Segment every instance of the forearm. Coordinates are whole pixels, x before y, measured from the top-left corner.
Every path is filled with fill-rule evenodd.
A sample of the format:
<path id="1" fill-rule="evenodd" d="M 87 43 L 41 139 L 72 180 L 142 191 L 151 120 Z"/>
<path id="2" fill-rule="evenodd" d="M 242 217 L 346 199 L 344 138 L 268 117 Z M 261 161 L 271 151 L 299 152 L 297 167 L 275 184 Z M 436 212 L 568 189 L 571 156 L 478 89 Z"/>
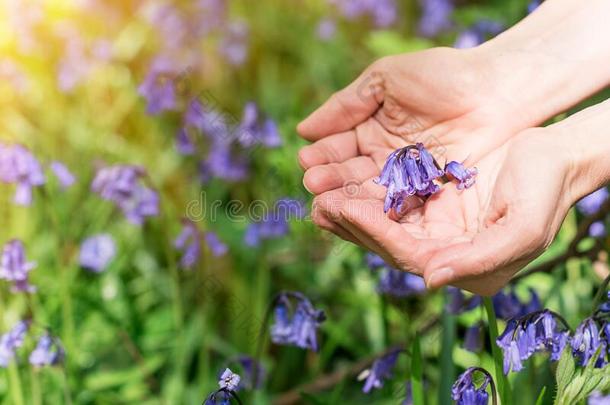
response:
<path id="1" fill-rule="evenodd" d="M 610 59 L 610 36 L 610 1 L 606 0 L 547 0 L 531 15 L 510 29 L 472 51 L 487 67 L 484 72 L 495 78 L 493 91 L 507 109 L 506 113 L 515 120 L 516 125 L 525 127 L 537 125 L 608 85 L 610 78 L 608 63 Z"/>

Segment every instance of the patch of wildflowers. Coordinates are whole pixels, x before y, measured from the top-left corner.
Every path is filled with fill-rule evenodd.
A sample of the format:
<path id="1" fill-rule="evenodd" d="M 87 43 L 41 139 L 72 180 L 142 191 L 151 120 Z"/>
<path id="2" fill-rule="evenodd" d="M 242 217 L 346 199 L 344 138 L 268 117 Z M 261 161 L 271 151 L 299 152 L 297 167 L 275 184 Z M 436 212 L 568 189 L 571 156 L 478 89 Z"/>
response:
<path id="1" fill-rule="evenodd" d="M 138 88 L 138 92 L 147 102 L 146 112 L 151 115 L 157 115 L 164 111 L 175 110 L 178 102 L 174 79 L 176 75 L 176 67 L 168 57 L 160 57 L 153 62 L 143 81 Z"/>
<path id="2" fill-rule="evenodd" d="M 210 250 L 215 257 L 222 256 L 227 253 L 228 249 L 227 245 L 221 241 L 216 233 L 211 231 L 207 231 L 204 237 L 207 245 Z"/>
<path id="3" fill-rule="evenodd" d="M 245 147 L 251 147 L 256 144 L 261 144 L 267 147 L 272 148 L 280 146 L 282 142 L 276 123 L 272 120 L 268 118 L 262 119 L 257 105 L 253 102 L 250 102 L 245 105 L 242 120 L 238 129 L 238 141 Z"/>
<path id="4" fill-rule="evenodd" d="M 25 248 L 23 242 L 17 239 L 13 239 L 5 244 L 2 251 L 2 255 L 0 261 L 0 278 L 8 281 L 13 282 L 12 292 L 35 292 L 36 288 L 30 285 L 28 280 L 29 272 L 37 265 L 33 262 L 27 262 L 25 255 Z"/>
<path id="5" fill-rule="evenodd" d="M 81 245 L 79 255 L 79 262 L 81 267 L 96 273 L 103 272 L 114 258 L 117 251 L 115 242 L 111 235 L 107 234 L 99 234 L 86 238 Z"/>
<path id="6" fill-rule="evenodd" d="M 47 333 L 39 338 L 35 348 L 31 353 L 29 357 L 29 362 L 34 366 L 39 367 L 59 364 L 59 363 L 63 361 L 64 355 L 64 350 L 61 344 L 57 340 Z"/>
<path id="7" fill-rule="evenodd" d="M 391 351 L 387 354 L 375 360 L 369 369 L 363 371 L 358 378 L 360 380 L 364 380 L 363 392 L 368 394 L 374 389 L 383 388 L 383 381 L 392 377 L 392 371 L 396 364 L 398 357 L 402 350 L 400 349 L 396 349 Z"/>
<path id="8" fill-rule="evenodd" d="M 272 342 L 282 345 L 291 345 L 310 350 L 318 351 L 317 330 L 326 318 L 323 311 L 315 309 L 310 300 L 300 293 L 290 292 L 285 292 L 279 294 L 275 301 L 274 312 L 274 323 L 271 327 L 271 338 Z"/>
<path id="9" fill-rule="evenodd" d="M 12 329 L 1 336 L 0 337 L 0 367 L 4 368 L 7 367 L 11 360 L 14 358 L 16 349 L 22 346 L 27 332 L 29 328 L 29 321 L 19 321 Z"/>
<path id="10" fill-rule="evenodd" d="M 6 145 L 0 144 L 0 181 L 11 184 L 15 184 L 16 188 L 13 200 L 15 204 L 26 206 L 31 204 L 32 200 L 32 191 L 33 187 L 40 186 L 45 183 L 44 173 L 39 162 L 30 150 L 19 144 L 11 145 Z"/>
<path id="11" fill-rule="evenodd" d="M 186 219 L 182 223 L 182 229 L 180 233 L 174 241 L 174 247 L 183 253 L 180 259 L 180 267 L 184 269 L 192 269 L 198 262 L 201 255 L 201 240 L 202 236 L 201 232 L 197 227 L 195 223 Z"/>
<path id="12" fill-rule="evenodd" d="M 375 26 L 380 28 L 390 26 L 396 21 L 398 12 L 397 5 L 395 0 L 329 0 L 330 3 L 335 5 L 343 16 L 348 19 L 351 20 L 367 16 L 372 18 Z"/>
<path id="13" fill-rule="evenodd" d="M 583 366 L 588 364 L 591 359 L 595 356 L 598 351 L 601 352 L 596 365 L 600 367 L 606 363 L 605 357 L 606 357 L 607 342 L 602 338 L 603 327 L 600 329 L 595 319 L 590 317 L 585 319 L 576 329 L 571 340 L 571 344 L 572 352 L 578 363 Z"/>

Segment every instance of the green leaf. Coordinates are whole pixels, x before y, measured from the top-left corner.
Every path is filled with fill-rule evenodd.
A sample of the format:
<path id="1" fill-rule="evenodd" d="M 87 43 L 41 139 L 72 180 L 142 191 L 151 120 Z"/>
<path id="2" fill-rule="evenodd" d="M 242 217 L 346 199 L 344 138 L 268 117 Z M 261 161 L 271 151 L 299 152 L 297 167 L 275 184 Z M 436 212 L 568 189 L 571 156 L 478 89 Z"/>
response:
<path id="1" fill-rule="evenodd" d="M 412 344 L 411 371 L 411 377 L 413 404 L 416 405 L 425 405 L 425 400 L 423 386 L 423 361 L 420 346 L 419 337 L 415 336 Z"/>
<path id="2" fill-rule="evenodd" d="M 484 305 L 487 313 L 490 341 L 495 367 L 495 372 L 496 382 L 498 386 L 498 389 L 502 404 L 510 404 L 510 388 L 509 383 L 506 377 L 503 373 L 503 360 L 501 351 L 496 342 L 498 335 L 497 320 L 491 299 L 488 297 L 484 297 Z"/>
<path id="3" fill-rule="evenodd" d="M 571 353 L 571 349 L 569 345 L 566 345 L 558 363 L 556 371 L 556 378 L 558 395 L 559 394 L 563 393 L 568 384 L 570 384 L 575 372 L 575 362 Z"/>
<path id="4" fill-rule="evenodd" d="M 546 386 L 544 386 L 541 391 L 539 395 L 535 404 L 536 405 L 542 405 L 544 401 L 544 397 L 546 393 Z"/>

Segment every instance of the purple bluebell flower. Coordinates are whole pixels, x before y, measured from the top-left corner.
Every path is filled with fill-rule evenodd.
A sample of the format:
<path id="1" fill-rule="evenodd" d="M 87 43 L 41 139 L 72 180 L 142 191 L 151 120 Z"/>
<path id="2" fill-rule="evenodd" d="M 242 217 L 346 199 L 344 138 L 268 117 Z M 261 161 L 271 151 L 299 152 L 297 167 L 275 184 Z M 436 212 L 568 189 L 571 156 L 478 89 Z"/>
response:
<path id="1" fill-rule="evenodd" d="M 231 405 L 231 395 L 228 391 L 224 390 L 220 390 L 214 392 L 208 396 L 203 405 Z"/>
<path id="2" fill-rule="evenodd" d="M 59 364 L 64 359 L 64 349 L 57 339 L 46 333 L 39 339 L 35 348 L 31 353 L 29 357 L 29 362 L 34 366 L 39 367 Z"/>
<path id="3" fill-rule="evenodd" d="M 490 375 L 485 370 L 478 368 L 468 368 L 465 372 L 460 375 L 452 387 L 452 398 L 456 403 L 458 405 L 487 405 L 489 396 L 486 390 L 488 385 L 493 383 Z M 484 379 L 478 389 L 473 380 L 473 374 L 478 371 L 484 375 Z"/>
<path id="4" fill-rule="evenodd" d="M 390 154 L 376 182 L 381 185 L 385 186 L 387 190 L 384 206 L 384 212 L 394 209 L 399 212 L 401 211 L 405 198 L 415 195 L 426 197 L 436 192 L 441 188 L 433 182 L 443 175 L 443 171 L 438 166 L 430 153 L 426 150 L 422 144 L 418 143 L 398 150 Z"/>
<path id="5" fill-rule="evenodd" d="M 40 186 L 45 183 L 44 173 L 39 162 L 31 152 L 23 146 L 18 144 L 12 145 L 4 145 L 0 144 L 0 181 L 15 184 L 16 188 L 13 200 L 15 204 L 26 206 L 31 204 L 32 200 L 32 191 L 33 187 Z"/>
<path id="6" fill-rule="evenodd" d="M 475 183 L 478 170 L 474 167 L 468 168 L 464 167 L 460 162 L 452 161 L 446 164 L 445 171 L 448 174 L 454 179 L 458 181 L 457 188 L 459 190 L 465 189 L 471 187 Z"/>
<path id="7" fill-rule="evenodd" d="M 590 225 L 589 230 L 588 229 L 589 236 L 596 238 L 602 238 L 606 236 L 606 229 L 605 225 L 603 221 L 596 221 Z"/>
<path id="8" fill-rule="evenodd" d="M 245 179 L 248 175 L 248 162 L 244 157 L 233 151 L 230 143 L 223 141 L 213 141 L 206 160 L 201 168 L 205 170 L 209 176 L 211 176 L 230 181 L 240 181 Z"/>
<path id="9" fill-rule="evenodd" d="M 174 247 L 182 252 L 182 256 L 180 260 L 180 266 L 184 269 L 192 269 L 199 261 L 201 254 L 201 239 L 202 235 L 196 224 L 193 222 L 187 219 L 183 220 L 181 233 L 177 237 L 174 242 Z"/>
<path id="10" fill-rule="evenodd" d="M 469 327 L 468 327 L 465 333 L 463 347 L 470 352 L 477 353 L 481 351 L 483 347 L 483 342 L 482 338 L 483 330 L 481 323 L 477 323 Z"/>
<path id="11" fill-rule="evenodd" d="M 180 154 L 185 155 L 193 155 L 195 152 L 195 145 L 189 134 L 188 130 L 185 126 L 177 132 L 175 140 L 176 149 Z"/>
<path id="12" fill-rule="evenodd" d="M 225 389 L 231 391 L 235 391 L 240 383 L 241 377 L 233 372 L 227 367 L 222 374 L 218 383 L 221 389 Z"/>
<path id="13" fill-rule="evenodd" d="M 50 163 L 50 168 L 58 180 L 61 188 L 66 189 L 73 185 L 75 182 L 75 177 L 65 165 L 61 162 L 57 161 L 54 161 Z"/>
<path id="14" fill-rule="evenodd" d="M 598 309 L 599 312 L 606 313 L 610 313 L 610 290 L 607 294 L 607 298 L 605 302 L 601 303 Z"/>
<path id="15" fill-rule="evenodd" d="M 85 239 L 81 245 L 79 255 L 79 260 L 80 266 L 95 273 L 99 273 L 105 270 L 116 255 L 117 251 L 115 242 L 111 235 L 107 234 L 97 234 Z"/>
<path id="16" fill-rule="evenodd" d="M 606 187 L 603 187 L 584 197 L 576 203 L 576 207 L 582 214 L 587 215 L 592 215 L 598 212 L 603 204 L 608 198 L 610 195 Z"/>
<path id="17" fill-rule="evenodd" d="M 496 342 L 503 352 L 504 362 L 504 373 L 507 374 L 511 371 L 516 372 L 520 371 L 523 367 L 522 362 L 526 360 L 535 353 L 543 351 L 547 351 L 551 353 L 551 360 L 554 361 L 558 360 L 565 346 L 569 340 L 569 332 L 565 324 L 557 322 L 558 316 L 554 313 L 547 310 L 532 313 L 519 318 L 513 318 L 508 321 L 505 331 L 499 336 Z"/>
<path id="18" fill-rule="evenodd" d="M 227 245 L 221 241 L 216 233 L 208 230 L 205 234 L 206 243 L 213 255 L 217 257 L 222 256 L 227 253 L 228 249 Z"/>
<path id="19" fill-rule="evenodd" d="M 25 249 L 23 242 L 17 239 L 13 239 L 4 245 L 0 262 L 0 279 L 2 279 L 13 282 L 12 292 L 35 292 L 36 288 L 30 285 L 28 280 L 29 272 L 37 265 L 33 262 L 26 262 Z"/>
<path id="20" fill-rule="evenodd" d="M 156 191 L 142 184 L 142 180 L 145 176 L 146 172 L 142 167 L 129 165 L 115 165 L 102 168 L 98 170 L 90 188 L 104 199 L 112 202 L 119 208 L 120 208 L 128 221 L 137 225 L 141 225 L 147 217 L 158 215 L 159 209 L 159 198 Z"/>
<path id="21" fill-rule="evenodd" d="M 340 13 L 346 18 L 350 20 L 366 16 L 368 16 L 373 19 L 373 22 L 376 27 L 381 28 L 387 27 L 395 23 L 398 13 L 398 8 L 395 0 L 330 0 L 330 2 L 336 5 Z"/>
<path id="22" fill-rule="evenodd" d="M 288 221 L 293 218 L 300 219 L 305 215 L 306 211 L 301 201 L 288 198 L 283 198 L 276 201 L 272 212 L 266 214 L 258 221 L 250 224 L 246 230 L 244 238 L 245 243 L 249 246 L 258 246 L 263 240 L 279 238 L 289 233 L 289 226 Z"/>
<path id="23" fill-rule="evenodd" d="M 606 405 L 610 404 L 610 394 L 608 395 L 604 395 L 600 392 L 599 391 L 595 391 L 588 397 L 587 401 L 587 405 Z"/>
<path id="24" fill-rule="evenodd" d="M 325 315 L 323 311 L 315 309 L 310 300 L 300 293 L 280 293 L 276 299 L 274 311 L 275 315 L 274 319 L 274 323 L 271 327 L 271 339 L 274 343 L 282 345 L 293 345 L 305 349 L 309 349 L 318 352 L 317 330 L 321 324 L 325 319 Z"/>
<path id="25" fill-rule="evenodd" d="M 393 350 L 381 357 L 375 360 L 369 369 L 363 371 L 358 378 L 360 380 L 365 380 L 362 391 L 368 394 L 374 389 L 383 388 L 383 381 L 392 377 L 392 371 L 396 364 L 398 357 L 402 350 L 398 348 Z"/>
<path id="26" fill-rule="evenodd" d="M 11 360 L 14 358 L 16 349 L 17 349 L 23 345 L 26 334 L 29 328 L 29 321 L 20 321 L 8 332 L 0 336 L 0 367 L 3 368 L 7 367 Z"/>
<path id="27" fill-rule="evenodd" d="M 163 57 L 154 61 L 151 66 L 142 83 L 138 88 L 139 94 L 147 100 L 147 113 L 151 115 L 157 115 L 164 111 L 173 110 L 177 108 L 177 95 L 175 87 L 174 78 L 176 75 L 176 67 L 169 58 Z"/>
<path id="28" fill-rule="evenodd" d="M 335 35 L 337 30 L 337 25 L 335 20 L 330 18 L 325 18 L 320 20 L 317 26 L 316 30 L 318 38 L 324 41 L 328 41 L 332 39 Z"/>
<path id="29" fill-rule="evenodd" d="M 226 61 L 235 66 L 240 66 L 245 62 L 248 56 L 248 44 L 247 42 L 249 29 L 247 24 L 243 21 L 234 21 L 229 23 L 219 46 L 219 51 Z"/>
<path id="30" fill-rule="evenodd" d="M 508 320 L 515 317 L 523 316 L 541 309 L 540 299 L 534 289 L 530 289 L 530 302 L 521 302 L 513 288 L 512 288 L 507 291 L 505 290 L 499 292 L 491 298 L 497 317 L 504 320 Z"/>
<path id="31" fill-rule="evenodd" d="M 266 370 L 260 362 L 250 356 L 242 355 L 232 361 L 240 365 L 242 372 L 242 377 L 239 385 L 236 390 L 247 389 L 257 389 L 263 386 L 266 376 Z"/>
<path id="32" fill-rule="evenodd" d="M 257 144 L 261 144 L 267 147 L 272 148 L 280 146 L 282 142 L 276 123 L 269 118 L 262 120 L 257 106 L 254 102 L 250 102 L 245 105 L 242 120 L 239 126 L 237 138 L 241 145 L 247 148 Z"/>
<path id="33" fill-rule="evenodd" d="M 453 315 L 457 315 L 462 313 L 473 309 L 478 307 L 482 303 L 482 299 L 479 295 L 475 295 L 467 299 L 462 290 L 455 287 L 449 286 L 446 290 L 448 297 L 448 301 L 445 308 L 449 313 Z"/>
<path id="34" fill-rule="evenodd" d="M 453 0 L 420 0 L 420 4 L 422 9 L 422 14 L 418 26 L 418 31 L 421 36 L 428 37 L 433 37 L 452 27 L 451 17 L 454 9 Z"/>
<path id="35" fill-rule="evenodd" d="M 592 318 L 586 318 L 577 328 L 570 343 L 574 357 L 575 357 L 580 365 L 587 365 L 589 361 L 596 353 L 601 346 L 605 349 L 605 343 L 600 336 L 600 330 L 596 321 Z M 604 357 L 603 349 L 600 357 Z"/>
<path id="36" fill-rule="evenodd" d="M 368 252 L 367 257 L 367 262 L 372 270 L 380 271 L 379 280 L 377 287 L 377 291 L 381 294 L 385 294 L 401 298 L 407 297 L 420 294 L 426 291 L 425 283 L 421 277 L 404 271 L 399 270 L 388 265 L 378 256 Z"/>

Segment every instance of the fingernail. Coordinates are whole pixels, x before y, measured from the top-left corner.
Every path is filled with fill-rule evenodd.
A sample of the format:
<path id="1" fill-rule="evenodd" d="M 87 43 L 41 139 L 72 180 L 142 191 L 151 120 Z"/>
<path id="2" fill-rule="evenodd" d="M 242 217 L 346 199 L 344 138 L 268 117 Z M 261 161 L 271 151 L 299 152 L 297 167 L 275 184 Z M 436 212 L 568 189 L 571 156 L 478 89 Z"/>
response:
<path id="1" fill-rule="evenodd" d="M 446 284 L 453 279 L 454 273 L 454 269 L 447 267 L 441 268 L 433 272 L 427 281 L 426 285 L 428 289 L 435 289 Z"/>
<path id="2" fill-rule="evenodd" d="M 307 186 L 305 182 L 305 179 L 303 179 L 303 183 L 302 181 L 303 186 L 309 193 L 313 195 L 314 194 Z"/>

